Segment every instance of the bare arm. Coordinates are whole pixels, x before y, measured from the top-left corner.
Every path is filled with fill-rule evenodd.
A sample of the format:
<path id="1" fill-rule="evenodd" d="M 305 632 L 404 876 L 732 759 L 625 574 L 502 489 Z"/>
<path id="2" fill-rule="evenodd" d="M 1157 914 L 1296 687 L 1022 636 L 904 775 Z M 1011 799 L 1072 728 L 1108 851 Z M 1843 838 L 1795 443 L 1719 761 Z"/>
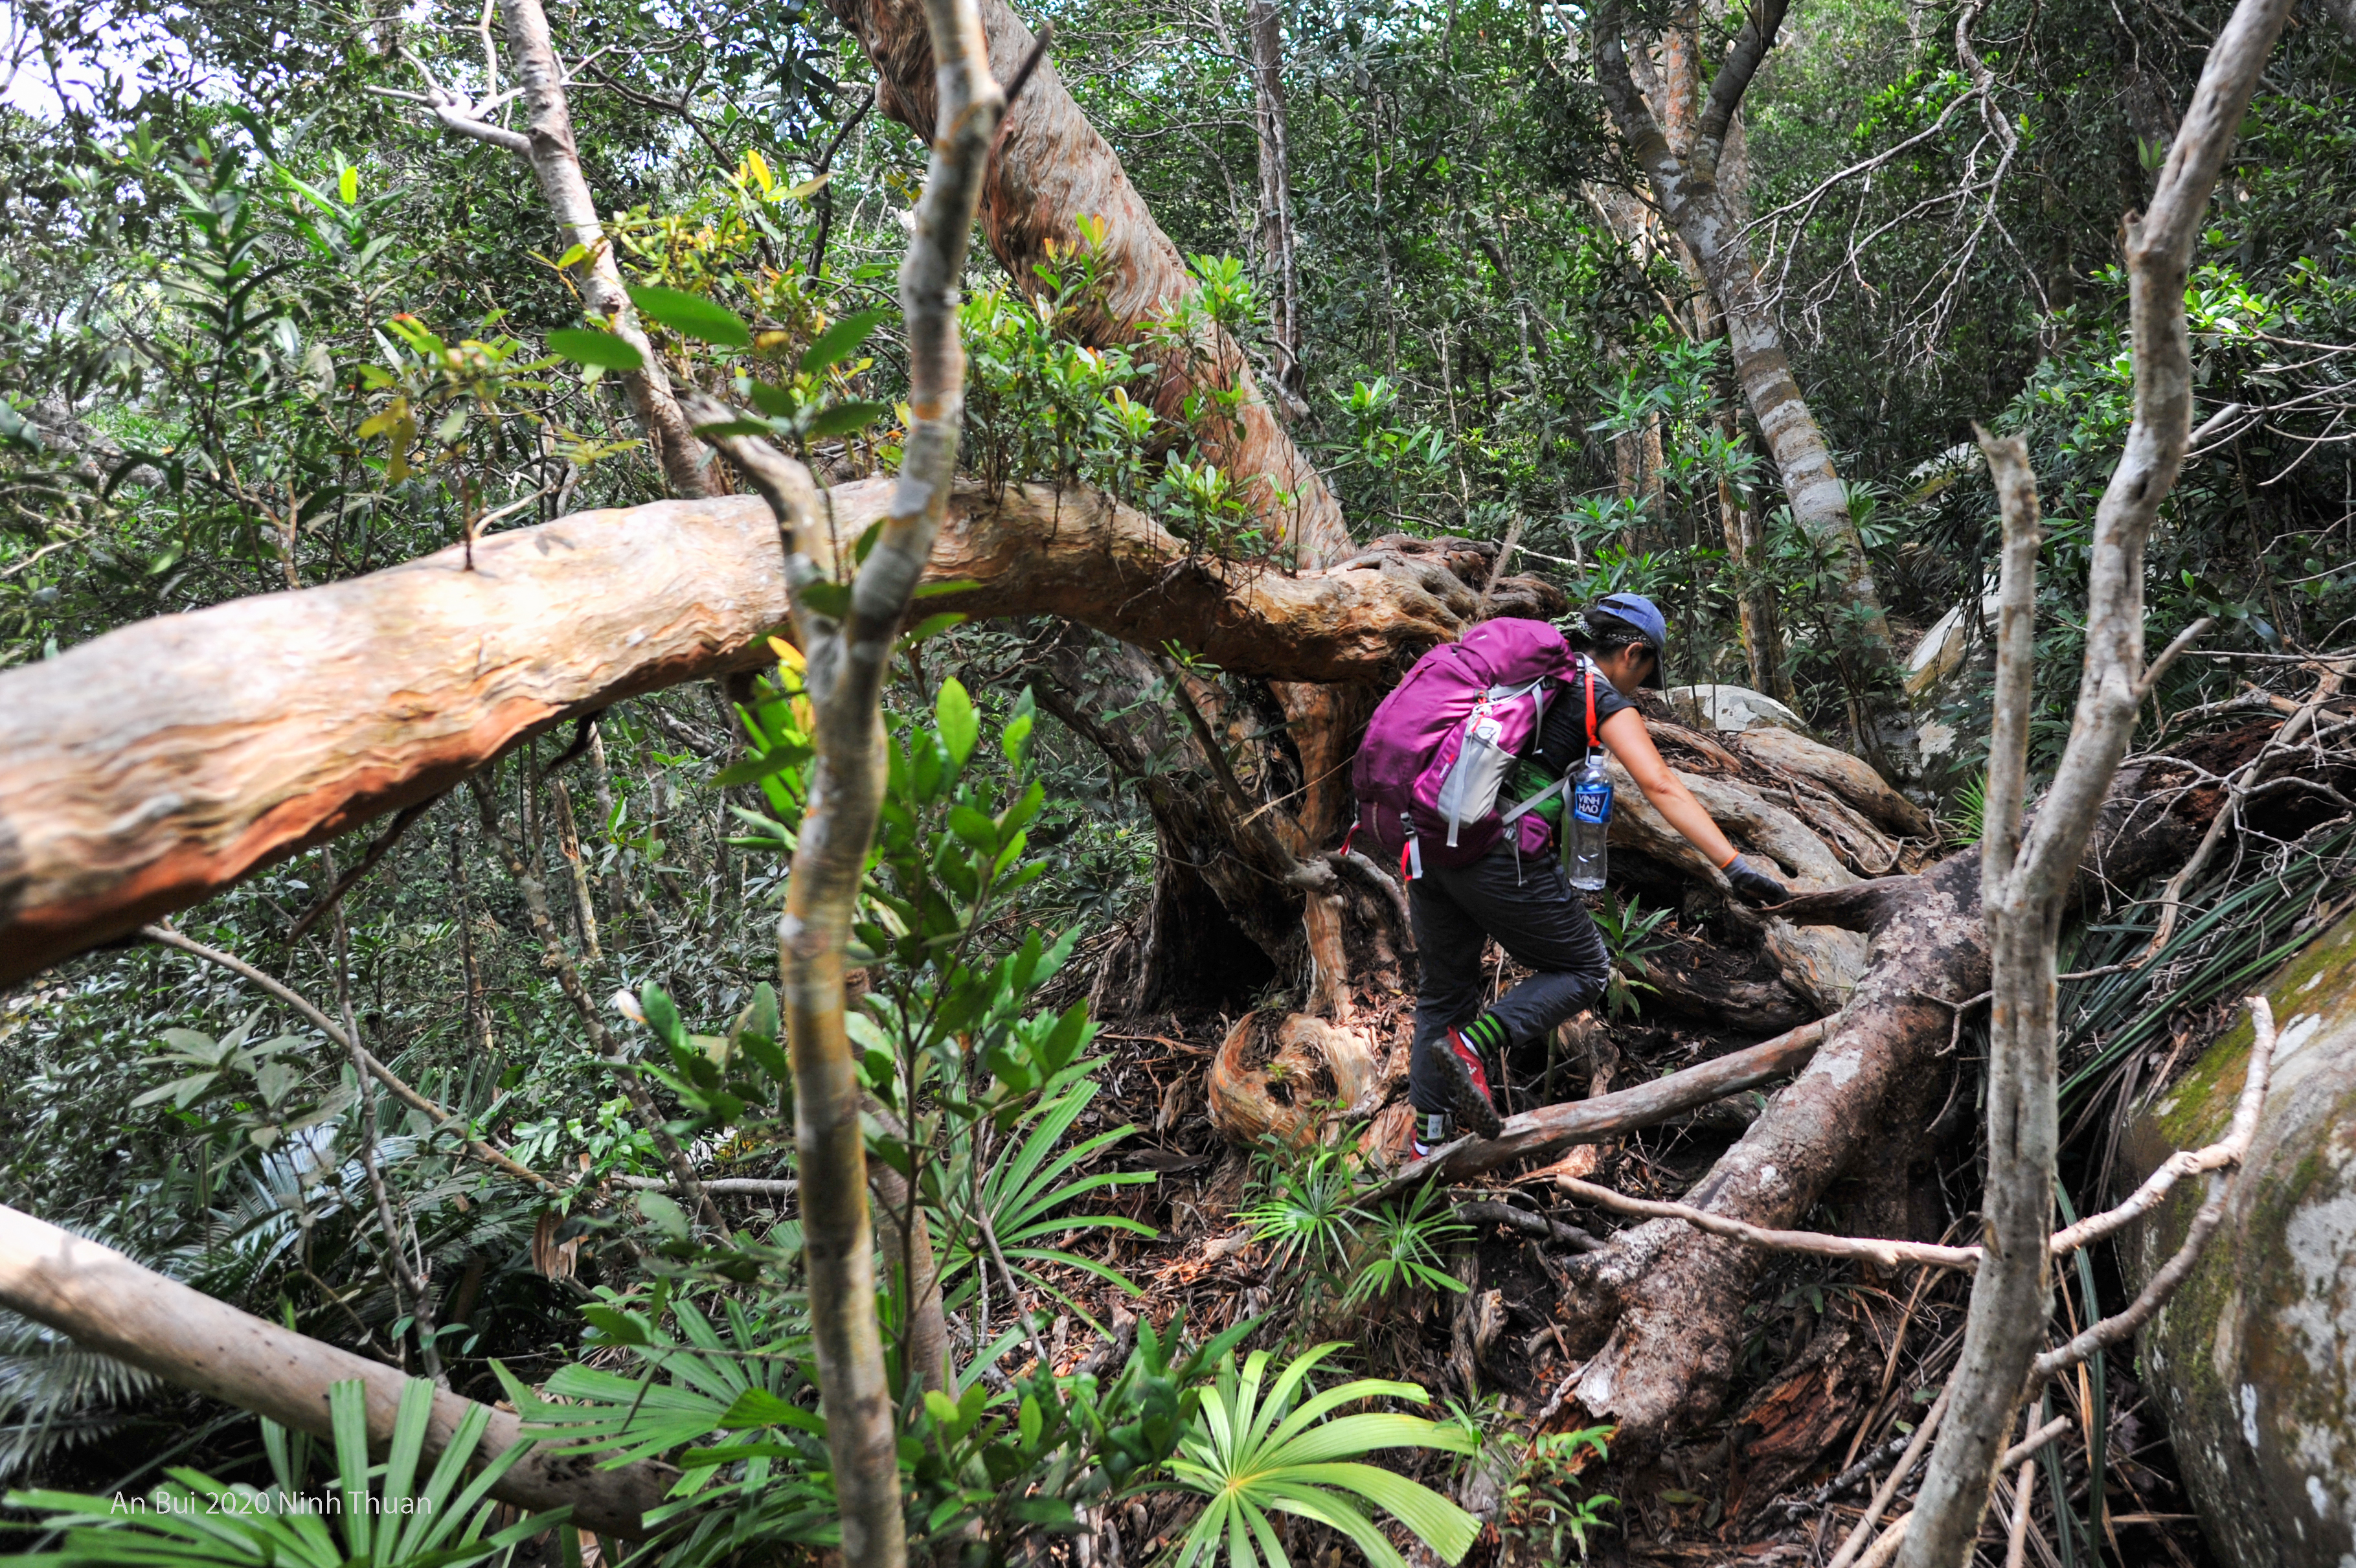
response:
<path id="1" fill-rule="evenodd" d="M 1716 865 L 1723 867 L 1739 852 L 1662 757 L 1649 736 L 1642 713 L 1631 707 L 1613 714 L 1600 725 L 1600 736 L 1626 768 L 1655 809 Z"/>

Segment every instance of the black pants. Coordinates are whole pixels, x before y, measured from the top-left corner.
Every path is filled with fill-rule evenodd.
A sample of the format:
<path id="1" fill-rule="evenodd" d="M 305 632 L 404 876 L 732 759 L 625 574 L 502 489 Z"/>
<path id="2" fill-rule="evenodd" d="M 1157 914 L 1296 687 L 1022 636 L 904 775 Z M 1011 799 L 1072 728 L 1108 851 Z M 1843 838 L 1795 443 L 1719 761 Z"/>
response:
<path id="1" fill-rule="evenodd" d="M 1483 954 L 1485 940 L 1494 936 L 1513 960 L 1535 972 L 1499 999 L 1492 1009 L 1515 1047 L 1538 1038 L 1599 998 L 1605 989 L 1610 960 L 1584 904 L 1572 892 L 1558 858 L 1550 854 L 1516 856 L 1503 844 L 1480 860 L 1461 869 L 1430 868 L 1410 885 L 1411 911 L 1421 973 L 1411 1060 L 1410 1099 L 1419 1114 L 1447 1110 L 1447 1093 L 1436 1052 L 1446 1051 L 1445 1030 L 1470 1023 L 1483 1012 Z"/>

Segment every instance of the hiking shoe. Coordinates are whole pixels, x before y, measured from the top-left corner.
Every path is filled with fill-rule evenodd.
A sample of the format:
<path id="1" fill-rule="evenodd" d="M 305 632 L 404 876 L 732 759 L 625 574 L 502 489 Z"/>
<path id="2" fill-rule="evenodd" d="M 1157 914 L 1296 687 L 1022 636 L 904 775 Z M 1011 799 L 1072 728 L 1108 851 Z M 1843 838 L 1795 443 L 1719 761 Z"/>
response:
<path id="1" fill-rule="evenodd" d="M 1487 1140 L 1498 1136 L 1503 1125 L 1494 1105 L 1483 1066 L 1477 1051 L 1466 1041 L 1460 1031 L 1452 1027 L 1446 1034 L 1447 1051 L 1440 1057 L 1446 1074 L 1450 1110 L 1455 1124 Z"/>

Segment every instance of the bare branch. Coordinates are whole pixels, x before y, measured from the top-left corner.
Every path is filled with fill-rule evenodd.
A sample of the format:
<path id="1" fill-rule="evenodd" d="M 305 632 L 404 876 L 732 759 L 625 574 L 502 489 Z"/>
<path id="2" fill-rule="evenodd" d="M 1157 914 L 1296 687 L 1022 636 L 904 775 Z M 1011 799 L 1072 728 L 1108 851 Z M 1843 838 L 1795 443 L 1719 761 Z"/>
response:
<path id="1" fill-rule="evenodd" d="M 1826 1038 L 1835 1020 L 1812 1021 L 1774 1038 L 1629 1089 L 1580 1101 L 1538 1108 L 1506 1118 L 1498 1139 L 1462 1138 L 1407 1165 L 1366 1196 L 1376 1201 L 1413 1189 L 1428 1180 L 1460 1181 L 1572 1144 L 1602 1141 L 1802 1069 Z"/>
<path id="2" fill-rule="evenodd" d="M 2179 657 L 2214 625 L 2213 618 L 2202 616 L 2183 629 L 2151 663 L 2136 685 L 2135 695 L 2138 703 L 2149 697 L 2167 671 Z"/>
<path id="3" fill-rule="evenodd" d="M 2037 1357 L 2032 1378 L 2040 1383 L 2110 1346 L 2124 1342 L 2150 1319 L 2190 1275 L 2222 1219 L 2232 1186 L 2229 1177 L 2212 1175 L 2210 1192 L 2188 1230 L 2184 1242 L 2126 1310 L 2088 1326 L 2067 1343 Z M 2171 1158 L 2123 1205 L 2099 1219 L 2114 1230 L 2150 1209 L 2179 1176 L 2199 1170 L 2217 1171 L 2240 1165 L 2245 1157 L 2264 1106 L 2277 1036 L 2270 1004 L 2264 995 L 2244 998 L 2252 1017 L 2254 1040 L 2247 1061 L 2245 1083 L 2225 1141 L 2188 1159 L 2183 1154 Z"/>
<path id="4" fill-rule="evenodd" d="M 1849 1568 L 1870 1543 L 1877 1543 L 1873 1528 L 1912 1470 L 1944 1419 L 1948 1405 L 1948 1391 L 1944 1388 L 1917 1427 L 1898 1461 L 1883 1482 L 1877 1487 L 1865 1510 L 1826 1568 Z M 1902 1519 L 1893 1529 L 1902 1526 Z"/>
<path id="5" fill-rule="evenodd" d="M 1554 1182 L 1560 1190 L 1595 1206 L 1643 1218 L 1678 1219 L 1707 1232 L 1769 1250 L 1872 1263 L 1884 1268 L 1915 1265 L 1946 1268 L 1971 1268 L 1979 1261 L 1981 1249 L 1887 1240 L 1850 1238 L 1821 1233 L 1765 1229 L 1690 1206 L 1637 1198 L 1568 1176 L 1558 1176 Z"/>
<path id="6" fill-rule="evenodd" d="M 325 896 L 300 918 L 287 934 L 284 941 L 290 949 L 322 918 L 337 906 L 348 892 L 369 874 L 413 822 L 443 797 L 438 795 L 402 809 L 385 831 L 368 845 L 357 865 L 337 878 Z"/>
<path id="7" fill-rule="evenodd" d="M 2172 937 L 2180 911 L 2183 895 L 2203 870 L 2229 829 L 2239 823 L 2242 807 L 2257 789 L 2270 762 L 2298 741 L 2315 724 L 2325 703 L 2339 693 L 2347 673 L 2347 661 L 2327 666 L 2312 696 L 2284 723 L 2260 751 L 2228 779 L 2227 797 L 2211 822 L 2200 843 L 2163 887 L 2153 935 L 2135 961 L 2139 965 L 2152 961 Z"/>

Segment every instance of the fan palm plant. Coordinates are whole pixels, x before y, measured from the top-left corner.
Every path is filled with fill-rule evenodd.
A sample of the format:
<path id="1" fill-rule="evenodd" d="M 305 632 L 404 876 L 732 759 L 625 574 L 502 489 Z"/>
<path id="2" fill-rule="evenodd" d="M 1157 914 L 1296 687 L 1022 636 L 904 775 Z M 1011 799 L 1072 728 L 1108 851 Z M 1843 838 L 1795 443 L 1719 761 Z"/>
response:
<path id="1" fill-rule="evenodd" d="M 1365 1504 L 1392 1515 L 1450 1565 L 1460 1562 L 1479 1532 L 1479 1521 L 1442 1496 L 1398 1473 L 1358 1461 L 1362 1455 L 1387 1449 L 1426 1448 L 1470 1454 L 1476 1440 L 1461 1426 L 1394 1412 L 1365 1412 L 1327 1419 L 1342 1407 L 1385 1396 L 1426 1403 L 1430 1395 L 1415 1384 L 1372 1379 L 1349 1381 L 1293 1404 L 1318 1363 L 1342 1346 L 1328 1342 L 1296 1359 L 1264 1388 L 1270 1355 L 1255 1350 L 1240 1369 L 1228 1354 L 1213 1387 L 1204 1391 L 1194 1424 L 1167 1468 L 1183 1486 L 1209 1498 L 1180 1546 L 1177 1568 L 1215 1563 L 1224 1553 L 1228 1568 L 1290 1568 L 1269 1514 L 1286 1513 L 1328 1526 L 1350 1539 L 1374 1568 L 1406 1568 L 1401 1555 L 1376 1528 Z"/>
<path id="2" fill-rule="evenodd" d="M 415 1483 L 436 1391 L 420 1378 L 406 1383 L 382 1467 L 369 1463 L 365 1386 L 358 1380 L 334 1383 L 329 1396 L 338 1485 L 322 1499 L 301 1491 L 309 1443 L 266 1421 L 263 1437 L 277 1484 L 268 1493 L 177 1466 L 143 1502 L 53 1491 L 14 1491 L 5 1499 L 10 1508 L 47 1511 L 46 1528 L 65 1531 L 62 1550 L 2 1559 L 11 1568 L 54 1564 L 99 1564 L 110 1568 L 177 1568 L 195 1564 L 292 1568 L 469 1568 L 567 1520 L 568 1509 L 541 1513 L 486 1537 L 496 1506 L 487 1493 L 530 1445 L 519 1443 L 485 1465 L 460 1487 L 489 1419 L 487 1408 L 472 1407 L 421 1487 Z M 341 1528 L 330 1532 L 329 1514 Z"/>

